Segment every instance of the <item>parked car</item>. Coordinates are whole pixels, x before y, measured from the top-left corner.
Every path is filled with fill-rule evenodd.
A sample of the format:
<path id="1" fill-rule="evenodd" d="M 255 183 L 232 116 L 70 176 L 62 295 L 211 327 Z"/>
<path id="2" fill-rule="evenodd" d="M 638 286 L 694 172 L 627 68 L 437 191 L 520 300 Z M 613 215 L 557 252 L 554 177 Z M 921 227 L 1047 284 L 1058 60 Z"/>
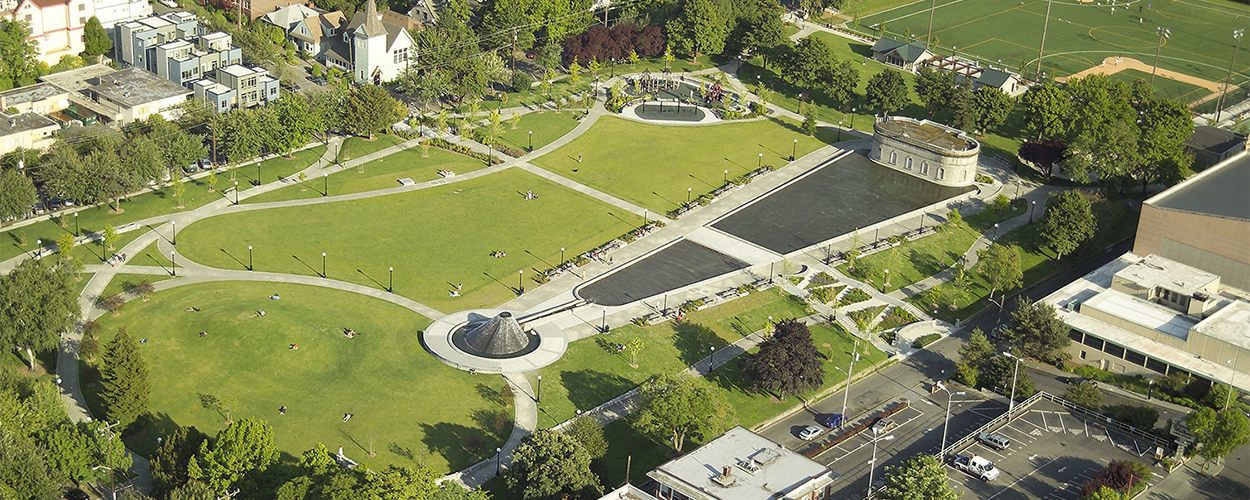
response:
<path id="1" fill-rule="evenodd" d="M 888 418 L 882 418 L 875 423 L 872 428 L 873 432 L 877 434 L 881 434 L 888 431 L 898 424 L 892 419 Z"/>
<path id="2" fill-rule="evenodd" d="M 1091 383 L 1097 386 L 1097 381 L 1093 379 L 1086 377 L 1058 377 L 1058 380 L 1066 384 L 1071 385 L 1079 385 L 1087 383 Z"/>
<path id="3" fill-rule="evenodd" d="M 977 440 L 985 445 L 998 450 L 1003 450 L 1009 448 L 1011 441 L 1006 437 L 997 433 L 983 432 L 977 435 Z"/>
<path id="4" fill-rule="evenodd" d="M 194 161 L 189 164 L 183 168 L 184 172 L 188 174 L 192 174 L 197 172 L 200 169 L 198 161 Z"/>
<path id="5" fill-rule="evenodd" d="M 813 425 L 809 425 L 803 429 L 799 432 L 798 437 L 806 441 L 810 441 L 814 439 L 822 433 L 824 429 L 818 426 Z"/>
<path id="6" fill-rule="evenodd" d="M 205 157 L 198 160 L 200 169 L 208 169 L 212 168 L 212 162 L 210 158 Z"/>
<path id="7" fill-rule="evenodd" d="M 985 482 L 993 481 L 1000 475 L 1000 471 L 996 468 L 992 462 L 985 458 L 974 455 L 967 457 L 956 455 L 953 463 L 954 467 L 980 479 Z"/>
<path id="8" fill-rule="evenodd" d="M 173 0 L 159 0 L 161 4 L 172 9 L 176 9 L 179 7 L 177 3 Z"/>
<path id="9" fill-rule="evenodd" d="M 843 414 L 833 414 L 826 417 L 821 423 L 826 427 L 831 428 L 840 427 L 845 421 Z"/>

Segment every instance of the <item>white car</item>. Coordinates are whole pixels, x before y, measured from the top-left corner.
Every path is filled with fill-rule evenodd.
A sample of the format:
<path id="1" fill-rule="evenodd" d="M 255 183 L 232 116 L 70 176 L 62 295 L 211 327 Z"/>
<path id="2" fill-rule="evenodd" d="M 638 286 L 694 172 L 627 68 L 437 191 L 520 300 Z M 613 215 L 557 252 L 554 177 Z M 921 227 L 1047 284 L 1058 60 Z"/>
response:
<path id="1" fill-rule="evenodd" d="M 824 429 L 818 426 L 814 425 L 809 425 L 800 431 L 798 436 L 803 440 L 810 441 L 814 439 L 823 433 Z"/>
<path id="2" fill-rule="evenodd" d="M 177 3 L 173 0 L 160 0 L 159 4 L 160 3 L 165 6 L 170 8 L 175 9 L 179 7 Z"/>

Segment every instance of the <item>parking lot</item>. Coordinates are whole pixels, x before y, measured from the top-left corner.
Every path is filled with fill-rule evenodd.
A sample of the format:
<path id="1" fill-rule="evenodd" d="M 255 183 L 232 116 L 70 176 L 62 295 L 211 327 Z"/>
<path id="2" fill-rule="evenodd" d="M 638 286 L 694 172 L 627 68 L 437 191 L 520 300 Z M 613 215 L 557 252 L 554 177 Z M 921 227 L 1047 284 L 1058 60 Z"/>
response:
<path id="1" fill-rule="evenodd" d="M 1112 460 L 1132 460 L 1153 464 L 1154 445 L 1113 430 L 1109 430 L 1068 412 L 1065 408 L 1046 400 L 1040 400 L 1010 422 L 993 431 L 1013 441 L 1006 450 L 997 450 L 978 442 L 959 451 L 962 455 L 975 454 L 993 461 L 1002 474 L 996 480 L 987 483 L 952 467 L 947 468 L 952 485 L 963 498 L 1006 500 L 1019 499 L 1076 500 L 1079 496 L 1081 484 L 1092 478 Z M 1162 467 L 1152 467 L 1156 475 L 1152 483 L 1162 480 L 1166 472 Z"/>

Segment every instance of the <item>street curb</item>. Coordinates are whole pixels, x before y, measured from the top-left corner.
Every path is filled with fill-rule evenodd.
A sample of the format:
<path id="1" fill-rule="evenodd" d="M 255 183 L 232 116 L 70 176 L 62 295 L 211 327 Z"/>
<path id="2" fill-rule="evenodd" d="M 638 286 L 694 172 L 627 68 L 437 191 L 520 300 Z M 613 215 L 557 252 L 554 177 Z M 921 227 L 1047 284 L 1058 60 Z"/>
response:
<path id="1" fill-rule="evenodd" d="M 752 431 L 757 432 L 795 414 L 811 405 L 816 404 L 845 388 L 846 381 L 837 385 L 827 388 L 818 393 L 809 401 L 802 402 L 773 416 L 766 420 L 751 427 Z M 858 376 L 853 378 L 852 383 L 876 374 L 881 370 L 890 366 L 906 356 L 892 355 L 874 365 L 867 370 L 862 370 Z"/>

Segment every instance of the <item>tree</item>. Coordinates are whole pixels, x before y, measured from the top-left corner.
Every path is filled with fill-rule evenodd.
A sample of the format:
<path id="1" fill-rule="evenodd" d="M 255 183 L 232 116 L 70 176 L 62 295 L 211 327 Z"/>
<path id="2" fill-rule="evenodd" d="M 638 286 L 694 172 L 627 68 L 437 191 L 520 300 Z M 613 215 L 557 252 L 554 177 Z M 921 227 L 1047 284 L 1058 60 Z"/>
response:
<path id="1" fill-rule="evenodd" d="M 1015 105 L 1014 99 L 1009 95 L 996 88 L 988 86 L 983 86 L 976 89 L 973 93 L 973 106 L 976 118 L 976 129 L 982 133 L 986 133 L 993 129 L 997 129 L 1006 119 Z"/>
<path id="2" fill-rule="evenodd" d="M 680 452 L 687 437 L 698 439 L 708 439 L 724 431 L 733 420 L 732 408 L 721 394 L 713 390 L 708 382 L 684 374 L 670 375 L 666 374 L 652 377 L 640 387 L 642 403 L 638 412 L 634 415 L 633 424 L 642 432 L 667 441 L 676 451 Z"/>
<path id="3" fill-rule="evenodd" d="M 1087 495 L 1082 495 L 1081 500 L 1123 500 L 1123 495 L 1119 492 L 1104 485 L 1099 487 L 1097 490 Z"/>
<path id="4" fill-rule="evenodd" d="M 837 60 L 832 65 L 822 88 L 828 97 L 844 109 L 846 104 L 851 102 L 855 96 L 854 91 L 860 81 L 859 69 L 850 60 Z"/>
<path id="5" fill-rule="evenodd" d="M 720 54 L 724 49 L 728 31 L 727 24 L 711 0 L 683 0 L 679 15 L 666 24 L 665 31 L 675 50 L 690 55 L 695 58 L 703 54 Z"/>
<path id="6" fill-rule="evenodd" d="M 866 96 L 870 109 L 885 115 L 903 108 L 907 103 L 907 89 L 900 72 L 892 69 L 887 70 L 872 76 L 869 80 L 866 87 Z"/>
<path id="7" fill-rule="evenodd" d="M 62 233 L 57 239 L 56 243 L 59 255 L 60 253 L 63 259 L 72 259 L 71 253 L 76 245 L 76 237 L 71 233 Z"/>
<path id="8" fill-rule="evenodd" d="M 1025 355 L 1051 363 L 1055 363 L 1063 358 L 1064 351 L 1070 343 L 1068 328 L 1057 316 L 1053 306 L 1044 302 L 1033 302 L 1023 297 L 1017 300 L 1017 306 L 1011 315 L 1010 328 L 1007 336 L 1010 343 Z"/>
<path id="9" fill-rule="evenodd" d="M 1143 193 L 1151 182 L 1160 181 L 1170 184 L 1180 181 L 1192 163 L 1192 156 L 1186 151 L 1185 142 L 1193 133 L 1194 124 L 1184 103 L 1174 100 L 1155 100 L 1150 93 L 1139 107 L 1140 116 L 1138 148 L 1140 161 L 1131 166 L 1130 175 L 1142 184 Z"/>
<path id="10" fill-rule="evenodd" d="M 1097 224 L 1089 200 L 1078 191 L 1071 190 L 1063 192 L 1056 196 L 1048 203 L 1038 231 L 1045 248 L 1055 252 L 1057 260 L 1074 251 L 1083 243 L 1093 237 Z"/>
<path id="11" fill-rule="evenodd" d="M 642 351 L 645 347 L 645 341 L 640 337 L 636 337 L 628 342 L 628 347 L 631 357 L 631 367 L 638 368 L 637 357 L 638 353 Z"/>
<path id="12" fill-rule="evenodd" d="M 151 462 L 152 473 L 157 497 L 161 497 L 163 494 L 187 484 L 189 477 L 187 473 L 188 464 L 194 459 L 195 454 L 209 437 L 194 427 L 185 427 L 179 426 L 160 444 Z"/>
<path id="13" fill-rule="evenodd" d="M 992 299 L 995 291 L 1005 290 L 1022 285 L 1022 271 L 1020 254 L 1018 248 L 995 243 L 989 247 L 978 252 L 979 260 L 976 267 L 989 283 L 990 287 L 989 297 Z"/>
<path id="14" fill-rule="evenodd" d="M 781 19 L 781 14 L 773 9 L 762 9 L 747 21 L 747 26 L 739 40 L 742 50 L 752 55 L 760 55 L 762 59 L 762 68 L 767 69 L 768 55 L 778 47 L 788 43 L 785 34 L 785 26 Z"/>
<path id="15" fill-rule="evenodd" d="M 202 443 L 196 457 L 188 463 L 187 474 L 189 478 L 205 483 L 210 489 L 220 494 L 236 484 L 247 472 L 262 472 L 277 461 L 279 455 L 273 442 L 273 432 L 269 424 L 261 419 L 243 419 L 222 429 L 213 440 Z"/>
<path id="16" fill-rule="evenodd" d="M 978 119 L 974 95 L 971 86 L 971 80 L 965 79 L 964 81 L 956 85 L 951 89 L 949 97 L 949 104 L 950 116 L 949 125 L 961 130 L 972 131 L 976 126 Z"/>
<path id="17" fill-rule="evenodd" d="M 101 244 L 108 250 L 114 250 L 114 245 L 117 241 L 119 235 L 115 228 L 111 224 L 106 224 L 101 235 Z"/>
<path id="18" fill-rule="evenodd" d="M 0 275 L 0 348 L 9 352 L 20 349 L 26 352 L 30 367 L 34 368 L 34 352 L 44 352 L 57 346 L 61 333 L 75 324 L 80 316 L 80 309 L 76 303 L 77 288 L 74 283 L 75 272 L 71 266 L 63 263 L 47 264 L 40 260 L 28 259 L 22 261 L 8 274 Z"/>
<path id="19" fill-rule="evenodd" d="M 404 116 L 403 108 L 401 104 L 389 95 L 383 88 L 371 85 L 366 85 L 357 88 L 348 97 L 343 119 L 343 126 L 349 132 L 356 135 L 372 138 L 374 133 L 383 132 Z"/>
<path id="20" fill-rule="evenodd" d="M 1072 104 L 1067 92 L 1051 83 L 1047 82 L 1030 87 L 1021 98 L 1025 117 L 1025 128 L 1031 135 L 1035 133 L 1037 140 L 1062 138 L 1068 129 L 1068 118 L 1071 112 Z"/>
<path id="21" fill-rule="evenodd" d="M 84 28 L 84 48 L 83 55 L 95 58 L 108 53 L 112 50 L 113 44 L 107 33 L 96 16 L 92 16 L 87 22 Z"/>
<path id="22" fill-rule="evenodd" d="M 959 496 L 950 485 L 944 465 L 931 454 L 919 454 L 905 460 L 900 465 L 887 467 L 884 477 L 885 486 L 877 491 L 877 498 L 884 500 L 957 500 Z"/>
<path id="23" fill-rule="evenodd" d="M 123 329 L 119 329 L 117 335 L 106 345 L 103 355 L 101 369 L 101 390 L 100 395 L 106 406 L 106 414 L 109 421 L 119 422 L 126 427 L 148 411 L 150 394 L 150 385 L 146 363 L 139 352 L 138 342 Z"/>
<path id="24" fill-rule="evenodd" d="M 549 430 L 539 430 L 513 451 L 513 466 L 508 470 L 507 481 L 510 489 L 521 490 L 521 497 L 526 500 L 545 499 L 598 497 L 600 492 L 599 479 L 590 469 L 591 456 L 573 437 Z M 583 492 L 593 492 L 593 495 L 583 495 Z"/>
<path id="25" fill-rule="evenodd" d="M 33 181 L 29 178 L 13 169 L 0 170 L 0 223 L 5 220 L 22 216 L 30 213 L 37 200 L 37 193 Z"/>
<path id="26" fill-rule="evenodd" d="M 814 88 L 823 87 L 832 70 L 832 66 L 837 61 L 831 48 L 822 38 L 806 37 L 793 46 L 786 50 L 781 58 L 780 72 L 784 80 L 798 87 L 807 88 Z"/>
<path id="27" fill-rule="evenodd" d="M 759 345 L 759 351 L 748 356 L 742 367 L 744 375 L 753 382 L 753 390 L 777 393 L 783 399 L 789 395 L 819 387 L 823 384 L 824 369 L 822 360 L 806 325 L 794 319 L 787 319 L 776 324 L 773 335 Z"/>
<path id="28" fill-rule="evenodd" d="M 39 52 L 36 42 L 30 39 L 31 30 L 25 21 L 0 18 L 0 90 L 7 90 L 15 87 L 33 84 L 40 73 L 38 60 Z"/>
<path id="29" fill-rule="evenodd" d="M 814 105 L 808 104 L 810 105 L 803 106 L 801 111 L 804 117 L 801 127 L 804 134 L 810 137 L 815 135 L 817 128 L 817 123 Z"/>
<path id="30" fill-rule="evenodd" d="M 1069 386 L 1062 397 L 1066 400 L 1083 407 L 1091 409 L 1097 409 L 1101 406 L 1103 398 L 1102 392 L 1095 383 L 1090 382 L 1086 382 Z"/>
<path id="31" fill-rule="evenodd" d="M 986 336 L 979 328 L 975 328 L 971 333 L 968 341 L 959 349 L 960 359 L 956 366 L 958 378 L 964 384 L 974 388 L 979 387 L 978 380 L 982 366 L 995 354 L 994 346 L 990 344 Z"/>
<path id="32" fill-rule="evenodd" d="M 1187 428 L 1194 434 L 1199 453 L 1209 462 L 1222 459 L 1234 450 L 1250 442 L 1250 418 L 1246 417 L 1241 411 L 1235 408 L 1217 412 L 1209 408 L 1205 407 L 1190 412 L 1186 419 Z"/>
<path id="33" fill-rule="evenodd" d="M 930 118 L 934 118 L 949 109 L 951 93 L 955 86 L 955 73 L 928 67 L 924 67 L 917 74 L 913 84 L 913 89 L 919 97 L 921 103 L 925 108 Z"/>
<path id="34" fill-rule="evenodd" d="M 602 426 L 595 417 L 589 414 L 585 414 L 575 418 L 571 424 L 564 432 L 575 440 L 585 449 L 592 459 L 602 458 L 607 452 L 608 444 L 605 438 Z"/>
<path id="35" fill-rule="evenodd" d="M 192 481 L 180 486 L 169 493 L 168 500 L 217 500 L 220 498 L 210 487 L 203 483 Z"/>

